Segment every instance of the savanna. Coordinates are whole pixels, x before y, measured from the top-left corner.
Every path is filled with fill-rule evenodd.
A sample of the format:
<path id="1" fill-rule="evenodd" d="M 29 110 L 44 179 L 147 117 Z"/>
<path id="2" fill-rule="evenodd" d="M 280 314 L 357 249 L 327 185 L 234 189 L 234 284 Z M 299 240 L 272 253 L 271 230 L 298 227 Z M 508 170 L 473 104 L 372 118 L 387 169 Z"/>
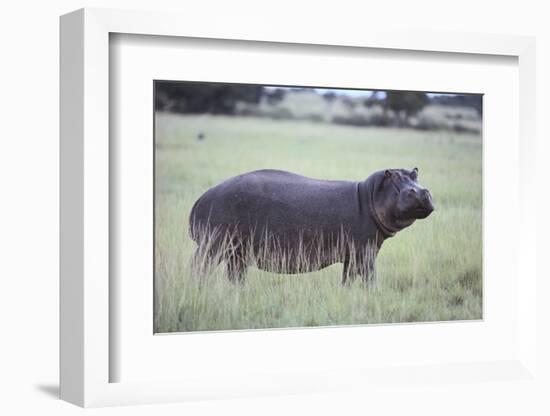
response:
<path id="1" fill-rule="evenodd" d="M 323 326 L 481 319 L 482 315 L 482 144 L 480 132 L 463 129 L 421 129 L 404 126 L 364 126 L 329 123 L 314 119 L 286 119 L 240 115 L 182 114 L 158 110 L 155 117 L 155 332 L 174 332 Z M 190 261 L 196 246 L 189 234 L 189 214 L 194 203 L 206 190 L 232 176 L 260 169 L 280 169 L 315 178 L 362 181 L 373 172 L 381 169 L 419 167 L 422 183 L 431 190 L 437 209 L 431 216 L 412 225 L 384 243 L 377 260 L 377 287 L 364 288 L 359 280 L 346 287 L 341 286 L 342 264 L 336 264 L 316 272 L 299 274 L 276 274 L 249 267 L 245 285 L 236 285 L 227 279 L 223 265 L 213 268 L 205 279 L 196 279 Z"/>

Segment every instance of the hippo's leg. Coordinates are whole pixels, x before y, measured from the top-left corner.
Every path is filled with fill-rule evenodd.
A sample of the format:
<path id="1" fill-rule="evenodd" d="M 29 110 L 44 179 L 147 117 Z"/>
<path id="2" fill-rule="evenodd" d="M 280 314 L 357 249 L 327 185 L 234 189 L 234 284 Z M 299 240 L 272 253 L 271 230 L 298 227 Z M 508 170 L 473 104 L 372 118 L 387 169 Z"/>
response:
<path id="1" fill-rule="evenodd" d="M 356 275 L 356 271 L 354 265 L 351 264 L 351 258 L 348 254 L 346 256 L 343 263 L 342 284 L 344 286 L 348 283 L 348 279 L 351 281 L 355 280 Z"/>
<path id="2" fill-rule="evenodd" d="M 242 252 L 234 252 L 228 257 L 227 262 L 227 276 L 229 280 L 233 283 L 243 283 L 246 272 L 247 266 L 246 262 L 245 257 Z"/>
<path id="3" fill-rule="evenodd" d="M 368 248 L 365 253 L 361 253 L 361 254 L 357 256 L 357 271 L 361 276 L 361 280 L 364 286 L 369 287 L 376 285 L 376 252 Z"/>
<path id="4" fill-rule="evenodd" d="M 342 280 L 342 285 L 346 285 L 347 280 L 349 275 L 349 269 L 350 265 L 349 262 L 349 258 L 346 258 L 344 261 L 343 265 Z"/>
<path id="5" fill-rule="evenodd" d="M 243 283 L 247 267 L 247 252 L 245 243 L 241 240 L 232 240 L 226 250 L 225 255 L 227 270 L 227 276 L 230 281 L 234 283 Z"/>
<path id="6" fill-rule="evenodd" d="M 376 254 L 371 252 L 363 255 L 358 260 L 358 265 L 360 265 L 360 273 L 362 278 L 362 282 L 365 286 L 370 287 L 374 287 L 376 284 L 376 270 L 375 266 Z"/>
<path id="7" fill-rule="evenodd" d="M 196 249 L 193 255 L 191 262 L 191 268 L 192 276 L 201 282 L 205 279 L 213 265 L 212 263 L 213 261 L 211 254 L 204 245 L 199 245 Z"/>

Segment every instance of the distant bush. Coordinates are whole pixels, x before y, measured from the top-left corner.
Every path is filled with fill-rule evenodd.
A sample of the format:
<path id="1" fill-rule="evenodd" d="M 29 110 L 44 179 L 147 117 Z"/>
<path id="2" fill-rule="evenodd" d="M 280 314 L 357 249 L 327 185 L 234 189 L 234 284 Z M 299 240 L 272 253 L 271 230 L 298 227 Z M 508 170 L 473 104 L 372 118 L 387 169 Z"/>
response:
<path id="1" fill-rule="evenodd" d="M 441 129 L 450 130 L 458 132 L 481 132 L 482 126 L 482 121 L 475 108 L 461 107 L 455 107 L 448 105 L 431 104 L 427 106 L 416 116 L 411 124 L 416 128 L 426 130 L 432 130 Z"/>
<path id="2" fill-rule="evenodd" d="M 333 122 L 337 124 L 349 125 L 358 126 L 368 126 L 372 125 L 370 119 L 364 116 L 358 115 L 354 115 L 347 117 L 337 116 L 333 118 Z"/>
<path id="3" fill-rule="evenodd" d="M 258 103 L 262 95 L 262 86 L 247 84 L 212 83 L 173 81 L 155 81 L 155 110 L 160 111 L 168 111 L 182 113 L 234 114 L 238 102 L 254 103 Z"/>
<path id="4" fill-rule="evenodd" d="M 425 130 L 445 129 L 460 132 L 481 132 L 482 96 L 473 94 L 429 96 L 422 92 L 397 91 L 375 92 L 367 98 L 330 91 L 322 93 L 314 89 L 304 88 L 265 88 L 260 85 L 215 83 L 156 81 L 155 86 L 155 110 L 183 113 L 203 113 L 248 116 L 323 122 L 357 126 L 377 126 L 408 127 Z"/>
<path id="5" fill-rule="evenodd" d="M 289 109 L 285 108 L 277 108 L 267 113 L 262 112 L 259 114 L 275 119 L 292 119 L 294 118 L 292 113 Z"/>
<path id="6" fill-rule="evenodd" d="M 454 95 L 439 95 L 432 98 L 432 104 L 438 104 L 444 106 L 471 108 L 475 110 L 478 116 L 482 116 L 482 94 L 456 94 Z"/>

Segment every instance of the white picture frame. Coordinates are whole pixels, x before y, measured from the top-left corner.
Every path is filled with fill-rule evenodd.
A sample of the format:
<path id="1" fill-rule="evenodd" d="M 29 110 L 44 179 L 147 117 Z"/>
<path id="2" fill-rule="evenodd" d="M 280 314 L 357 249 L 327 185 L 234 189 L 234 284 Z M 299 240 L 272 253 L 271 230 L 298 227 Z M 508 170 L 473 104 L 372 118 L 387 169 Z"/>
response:
<path id="1" fill-rule="evenodd" d="M 529 173 L 535 162 L 535 43 L 533 38 L 503 35 L 362 30 L 358 33 L 341 33 L 281 31 L 266 25 L 262 30 L 232 27 L 230 23 L 207 26 L 201 20 L 175 14 L 97 9 L 83 9 L 61 17 L 61 224 L 60 393 L 62 399 L 84 407 L 191 400 L 199 398 L 242 397 L 271 394 L 290 394 L 331 391 L 356 386 L 411 380 L 407 369 L 382 368 L 365 372 L 339 368 L 323 379 L 315 372 L 295 374 L 284 368 L 278 376 L 235 383 L 231 374 L 220 374 L 216 381 L 208 377 L 156 382 L 110 382 L 110 366 L 117 358 L 110 348 L 110 291 L 115 290 L 110 285 L 109 233 L 111 217 L 109 213 L 111 160 L 109 156 L 109 35 L 115 33 L 281 43 L 381 49 L 510 56 L 518 59 L 519 73 L 519 213 L 535 212 L 534 179 Z M 537 379 L 536 349 L 536 262 L 534 249 L 536 217 L 530 214 L 518 218 L 518 270 L 522 270 L 522 278 L 517 291 L 518 354 L 504 360 L 457 364 L 452 362 L 426 366 L 419 363 L 415 377 L 433 380 L 436 374 L 443 380 L 460 379 L 474 384 L 490 374 L 509 380 Z M 481 379 L 471 374 L 484 373 Z"/>

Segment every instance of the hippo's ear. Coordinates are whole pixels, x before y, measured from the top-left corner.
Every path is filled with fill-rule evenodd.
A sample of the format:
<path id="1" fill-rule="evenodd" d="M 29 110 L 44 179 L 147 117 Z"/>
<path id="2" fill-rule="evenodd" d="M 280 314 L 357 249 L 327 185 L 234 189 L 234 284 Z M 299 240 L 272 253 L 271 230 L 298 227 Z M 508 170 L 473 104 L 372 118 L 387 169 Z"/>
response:
<path id="1" fill-rule="evenodd" d="M 418 178 L 418 168 L 416 167 L 414 167 L 411 172 L 411 177 L 414 181 L 415 180 Z"/>
<path id="2" fill-rule="evenodd" d="M 392 172 L 389 170 L 385 170 L 384 174 L 386 178 L 390 178 L 392 176 Z"/>

